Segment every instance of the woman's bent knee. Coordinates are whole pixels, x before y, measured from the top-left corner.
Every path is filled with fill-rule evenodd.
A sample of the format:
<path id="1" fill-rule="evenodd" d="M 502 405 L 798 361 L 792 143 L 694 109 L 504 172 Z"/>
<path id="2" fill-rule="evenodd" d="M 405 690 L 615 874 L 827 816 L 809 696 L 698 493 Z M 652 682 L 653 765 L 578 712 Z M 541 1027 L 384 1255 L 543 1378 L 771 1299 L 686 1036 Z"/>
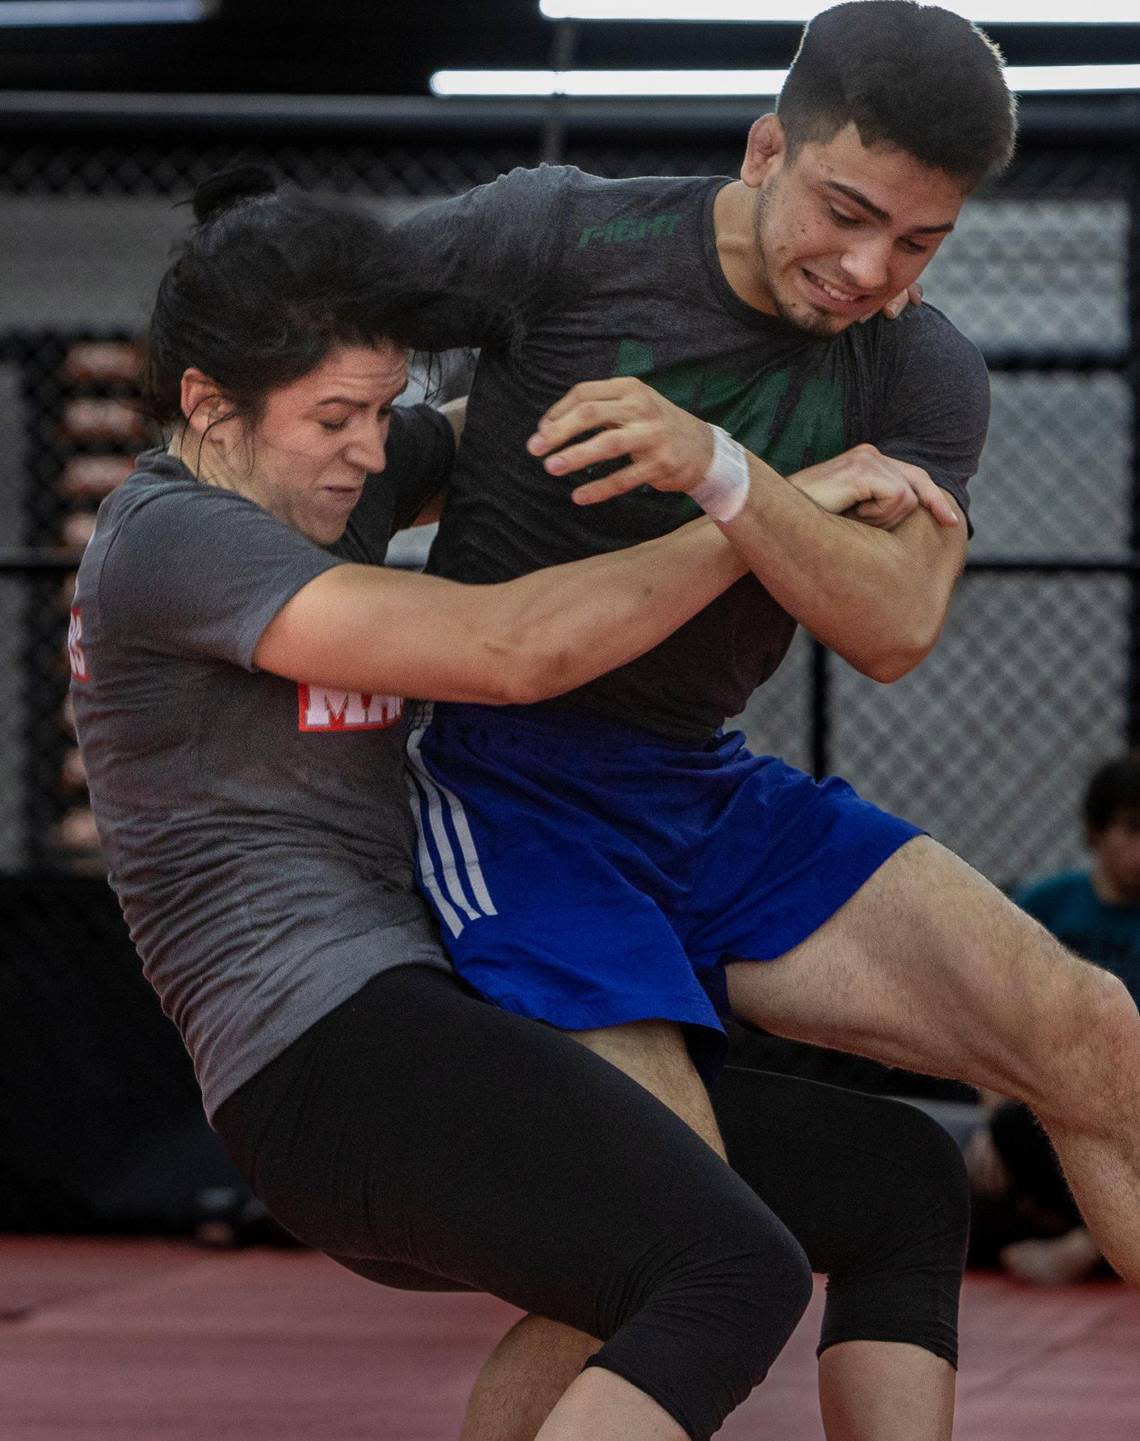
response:
<path id="1" fill-rule="evenodd" d="M 758 1207 L 758 1225 L 739 1224 L 733 1234 L 718 1233 L 680 1247 L 673 1265 L 661 1276 L 635 1315 L 608 1341 L 590 1363 L 610 1368 L 652 1396 L 697 1441 L 712 1435 L 728 1415 L 761 1382 L 798 1323 L 812 1295 L 811 1269 L 803 1249 L 775 1217 Z"/>
<path id="2" fill-rule="evenodd" d="M 730 1270 L 720 1269 L 713 1277 L 722 1294 L 721 1309 L 726 1321 L 726 1343 L 737 1347 L 742 1372 L 747 1372 L 749 1390 L 762 1380 L 772 1363 L 794 1331 L 811 1298 L 813 1285 L 810 1262 L 800 1243 L 777 1221 L 778 1233 L 771 1230 L 748 1250 L 740 1249 L 730 1259 Z"/>

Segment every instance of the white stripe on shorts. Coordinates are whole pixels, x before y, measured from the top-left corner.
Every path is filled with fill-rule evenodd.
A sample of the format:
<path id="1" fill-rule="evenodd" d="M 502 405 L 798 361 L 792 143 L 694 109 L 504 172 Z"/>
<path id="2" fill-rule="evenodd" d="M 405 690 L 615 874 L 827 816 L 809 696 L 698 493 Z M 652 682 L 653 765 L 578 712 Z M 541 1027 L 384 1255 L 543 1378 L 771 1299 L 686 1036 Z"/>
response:
<path id="1" fill-rule="evenodd" d="M 424 804 L 416 779 L 409 768 L 405 778 L 411 808 L 415 822 L 420 875 L 424 886 L 434 901 L 441 917 L 454 937 L 458 937 L 464 924 L 442 892 L 426 840 L 422 823 L 421 808 Z"/>
<path id="2" fill-rule="evenodd" d="M 432 777 L 422 757 L 420 743 L 433 715 L 431 704 L 425 704 L 419 711 L 407 740 L 407 753 L 410 771 L 410 787 L 419 840 L 420 867 L 425 884 L 454 935 L 458 936 L 464 925 L 460 912 L 470 920 L 498 915 L 489 892 L 463 804 L 453 792 Z M 457 858 L 446 830 L 443 814 L 444 805 L 448 811 L 462 855 Z M 426 841 L 429 830 L 440 859 L 441 872 L 435 871 Z M 464 880 L 474 900 L 474 909 L 464 887 Z"/>

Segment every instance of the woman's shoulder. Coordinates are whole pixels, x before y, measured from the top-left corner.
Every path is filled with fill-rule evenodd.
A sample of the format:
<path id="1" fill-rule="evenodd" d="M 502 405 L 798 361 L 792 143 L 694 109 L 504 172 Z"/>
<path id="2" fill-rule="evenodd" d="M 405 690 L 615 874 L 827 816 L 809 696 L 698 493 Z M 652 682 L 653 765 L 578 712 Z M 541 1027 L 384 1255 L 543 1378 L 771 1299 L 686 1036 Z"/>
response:
<path id="1" fill-rule="evenodd" d="M 151 563 L 159 559 L 167 543 L 181 551 L 215 543 L 218 536 L 226 536 L 237 526 L 243 533 L 251 529 L 288 532 L 289 528 L 251 500 L 232 491 L 201 482 L 184 461 L 161 446 L 137 455 L 134 471 L 101 503 L 92 544 L 130 550 L 143 549 Z"/>

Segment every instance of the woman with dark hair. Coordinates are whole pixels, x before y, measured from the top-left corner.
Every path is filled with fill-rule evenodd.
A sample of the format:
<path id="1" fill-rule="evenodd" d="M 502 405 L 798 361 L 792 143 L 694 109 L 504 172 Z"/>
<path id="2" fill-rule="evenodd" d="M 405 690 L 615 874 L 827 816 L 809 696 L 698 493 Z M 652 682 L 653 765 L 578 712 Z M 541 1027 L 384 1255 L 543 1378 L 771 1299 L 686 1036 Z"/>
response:
<path id="1" fill-rule="evenodd" d="M 412 821 L 403 786 L 402 695 L 531 700 L 596 673 L 651 645 L 741 573 L 715 528 L 702 522 L 677 539 L 498 587 L 468 587 L 382 568 L 389 534 L 412 520 L 445 478 L 453 443 L 448 422 L 425 408 L 392 411 L 405 382 L 406 342 L 422 329 L 427 298 L 413 293 L 414 265 L 367 212 L 282 191 L 241 173 L 198 193 L 195 228 L 161 283 L 150 330 L 152 392 L 159 417 L 174 427 L 170 446 L 150 451 L 104 506 L 79 574 L 71 631 L 77 723 L 109 870 L 147 974 L 189 1046 L 210 1119 L 258 1193 L 285 1227 L 362 1274 L 400 1287 L 485 1289 L 604 1339 L 603 1349 L 542 1426 L 546 1438 L 708 1437 L 765 1372 L 807 1302 L 809 1268 L 796 1242 L 741 1181 L 642 1089 L 568 1039 L 476 1000 L 453 979 L 412 885 Z"/>
<path id="2" fill-rule="evenodd" d="M 496 585 L 471 587 L 382 567 L 391 532 L 412 522 L 445 481 L 454 445 L 448 421 L 426 407 L 392 408 L 406 381 L 406 345 L 430 332 L 436 298 L 414 283 L 415 261 L 366 211 L 275 189 L 260 173 L 236 172 L 199 189 L 195 227 L 160 284 L 150 335 L 152 401 L 170 436 L 105 503 L 79 574 L 69 642 L 79 734 L 110 874 L 147 974 L 190 1049 L 209 1118 L 258 1195 L 290 1231 L 365 1277 L 409 1289 L 483 1289 L 601 1340 L 601 1348 L 536 1429 L 543 1441 L 707 1438 L 766 1372 L 808 1299 L 809 1259 L 773 1211 L 678 1119 L 629 1078 L 567 1037 L 478 1000 L 453 977 L 412 886 L 413 831 L 403 772 L 402 696 L 525 702 L 571 687 L 647 649 L 740 576 L 742 568 L 714 526 L 701 520 L 662 540 Z M 796 1134 L 835 1108 L 807 1085 L 795 1115 L 741 1132 L 755 1175 L 801 1217 L 809 1250 L 833 1271 L 832 1340 L 884 1323 L 883 1302 L 931 1271 L 928 1237 L 899 1248 L 897 1205 L 867 1206 L 866 1148 L 820 1148 L 785 1182 Z M 829 1179 L 840 1204 L 856 1196 L 857 1221 L 824 1219 L 819 1198 Z M 468 837 L 440 812 L 435 837 L 443 855 L 463 853 Z M 952 1190 L 936 1229 L 961 1250 Z M 882 1255 L 904 1276 L 901 1290 L 884 1289 Z"/>

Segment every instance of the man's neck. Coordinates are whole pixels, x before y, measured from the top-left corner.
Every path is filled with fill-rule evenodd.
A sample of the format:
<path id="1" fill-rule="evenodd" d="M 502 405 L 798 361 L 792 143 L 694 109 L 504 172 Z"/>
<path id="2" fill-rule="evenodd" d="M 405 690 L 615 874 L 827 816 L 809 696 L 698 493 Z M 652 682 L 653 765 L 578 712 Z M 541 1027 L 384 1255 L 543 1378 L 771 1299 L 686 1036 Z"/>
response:
<path id="1" fill-rule="evenodd" d="M 716 248 L 723 274 L 731 289 L 744 303 L 765 314 L 774 315 L 778 312 L 762 275 L 762 264 L 757 252 L 755 228 L 755 211 L 757 192 L 739 180 L 722 187 L 715 197 L 713 219 Z"/>

